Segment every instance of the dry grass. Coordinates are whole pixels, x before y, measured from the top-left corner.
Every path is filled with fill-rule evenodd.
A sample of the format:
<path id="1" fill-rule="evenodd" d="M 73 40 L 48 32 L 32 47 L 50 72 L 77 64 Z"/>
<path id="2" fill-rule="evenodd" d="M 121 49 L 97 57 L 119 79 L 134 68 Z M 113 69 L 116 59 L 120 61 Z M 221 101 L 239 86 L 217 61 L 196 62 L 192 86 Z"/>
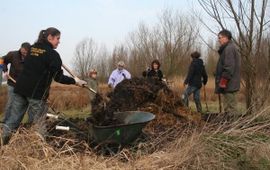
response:
<path id="1" fill-rule="evenodd" d="M 90 103 L 89 96 L 89 91 L 86 89 L 81 88 L 73 85 L 64 85 L 56 83 L 53 83 L 51 87 L 49 99 L 49 101 L 52 107 L 58 110 L 64 110 L 77 109 L 81 109 L 85 107 Z"/>
<path id="2" fill-rule="evenodd" d="M 56 150 L 47 144 L 40 135 L 33 130 L 20 129 L 20 131 L 14 135 L 9 145 L 2 146 L 0 151 L 0 167 L 6 169 L 133 169 L 228 169 L 270 169 L 270 142 L 269 131 L 270 121 L 269 114 L 270 108 L 268 107 L 252 116 L 241 117 L 229 123 L 224 122 L 217 124 L 205 124 L 201 126 L 188 125 L 176 126 L 165 131 L 157 137 L 149 139 L 148 141 L 138 143 L 133 147 L 125 148 L 119 153 L 110 157 L 97 154 L 90 148 L 81 153 L 77 153 L 72 150 L 73 146 L 67 145 L 59 150 Z"/>

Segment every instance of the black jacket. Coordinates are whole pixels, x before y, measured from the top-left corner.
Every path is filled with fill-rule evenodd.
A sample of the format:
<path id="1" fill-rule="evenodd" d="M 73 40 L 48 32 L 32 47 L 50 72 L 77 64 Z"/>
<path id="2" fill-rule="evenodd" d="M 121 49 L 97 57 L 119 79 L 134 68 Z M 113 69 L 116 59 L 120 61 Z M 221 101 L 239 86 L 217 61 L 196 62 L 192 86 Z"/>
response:
<path id="1" fill-rule="evenodd" d="M 23 69 L 24 60 L 22 56 L 21 55 L 20 51 L 12 51 L 7 54 L 8 55 L 3 56 L 4 63 L 3 67 L 3 71 L 6 72 L 8 71 L 8 64 L 10 64 L 10 68 L 9 75 L 15 80 L 17 80 L 18 76 L 19 76 Z M 15 83 L 9 79 L 8 80 L 7 84 L 14 87 L 15 85 Z"/>
<path id="2" fill-rule="evenodd" d="M 157 78 L 161 81 L 163 77 L 163 74 L 161 70 L 158 70 L 156 71 L 152 69 L 152 71 L 151 69 L 148 73 L 147 71 L 147 77 L 150 78 Z"/>
<path id="3" fill-rule="evenodd" d="M 216 85 L 215 92 L 218 93 L 237 92 L 240 88 L 240 58 L 237 50 L 234 44 L 231 41 L 226 44 L 220 47 L 218 51 L 220 56 L 217 64 L 215 77 L 215 81 Z M 220 80 L 222 77 L 228 80 L 227 88 L 223 89 L 219 88 L 219 84 Z"/>
<path id="4" fill-rule="evenodd" d="M 62 61 L 59 54 L 52 47 L 50 43 L 35 43 L 31 48 L 29 56 L 26 57 L 24 65 L 24 69 L 19 77 L 15 86 L 14 92 L 19 94 L 25 97 L 27 97 L 40 100 L 44 100 L 48 98 L 49 91 L 52 79 L 60 83 L 67 84 L 75 84 L 75 80 L 73 78 L 63 75 L 63 70 L 61 69 Z"/>
<path id="5" fill-rule="evenodd" d="M 204 85 L 205 84 L 206 84 L 208 80 L 208 78 L 203 62 L 203 60 L 196 58 L 194 58 L 191 63 L 189 67 L 188 74 L 184 82 L 184 84 L 188 84 L 189 86 L 193 86 L 199 88 L 203 87 L 202 86 L 202 81 Z M 203 82 L 202 80 L 203 78 Z"/>

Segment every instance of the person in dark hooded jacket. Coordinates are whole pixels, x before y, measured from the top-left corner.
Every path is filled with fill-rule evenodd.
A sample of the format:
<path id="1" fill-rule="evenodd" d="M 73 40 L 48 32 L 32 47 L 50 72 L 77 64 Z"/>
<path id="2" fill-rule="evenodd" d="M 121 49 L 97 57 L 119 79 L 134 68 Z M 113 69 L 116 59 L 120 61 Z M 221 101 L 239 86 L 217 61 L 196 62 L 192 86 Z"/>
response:
<path id="1" fill-rule="evenodd" d="M 47 101 L 49 94 L 50 86 L 53 80 L 59 83 L 66 84 L 75 84 L 82 87 L 87 84 L 85 81 L 81 80 L 77 77 L 72 78 L 63 74 L 62 65 L 62 61 L 59 53 L 55 50 L 58 46 L 60 42 L 60 38 L 61 34 L 59 30 L 53 27 L 50 27 L 45 30 L 41 30 L 37 42 L 31 46 L 29 54 L 25 59 L 24 63 L 24 67 L 20 75 L 16 81 L 16 84 L 14 90 L 14 96 L 10 115 L 5 122 L 5 124 L 3 127 L 2 140 L 3 144 L 8 144 L 10 138 L 13 132 L 15 132 L 19 126 L 22 120 L 26 110 L 29 116 L 28 122 L 30 123 L 37 124 L 36 128 L 38 131 L 38 127 L 42 127 L 47 110 Z"/>
<path id="2" fill-rule="evenodd" d="M 189 99 L 188 101 L 189 96 L 193 93 L 193 95 L 196 106 L 198 112 L 202 112 L 202 108 L 200 100 L 200 89 L 202 86 L 202 82 L 205 86 L 208 80 L 208 77 L 204 66 L 203 61 L 200 57 L 201 56 L 199 52 L 196 51 L 191 54 L 192 60 L 191 64 L 190 64 L 187 76 L 184 82 L 184 86 L 188 85 L 188 86 L 185 91 L 184 94 L 183 98 L 185 106 L 188 107 L 189 103 Z"/>

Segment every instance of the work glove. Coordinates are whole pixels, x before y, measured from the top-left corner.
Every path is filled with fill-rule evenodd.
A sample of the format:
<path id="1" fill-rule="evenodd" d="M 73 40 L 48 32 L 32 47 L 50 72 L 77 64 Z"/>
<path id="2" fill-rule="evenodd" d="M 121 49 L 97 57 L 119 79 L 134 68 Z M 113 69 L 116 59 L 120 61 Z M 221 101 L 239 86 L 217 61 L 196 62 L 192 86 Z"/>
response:
<path id="1" fill-rule="evenodd" d="M 88 84 L 87 83 L 87 82 L 78 78 L 79 77 L 75 77 L 74 79 L 76 83 L 76 85 L 81 86 L 79 87 L 83 87 Z"/>
<path id="2" fill-rule="evenodd" d="M 219 85 L 219 87 L 223 89 L 227 88 L 228 80 L 222 77 L 220 80 Z"/>

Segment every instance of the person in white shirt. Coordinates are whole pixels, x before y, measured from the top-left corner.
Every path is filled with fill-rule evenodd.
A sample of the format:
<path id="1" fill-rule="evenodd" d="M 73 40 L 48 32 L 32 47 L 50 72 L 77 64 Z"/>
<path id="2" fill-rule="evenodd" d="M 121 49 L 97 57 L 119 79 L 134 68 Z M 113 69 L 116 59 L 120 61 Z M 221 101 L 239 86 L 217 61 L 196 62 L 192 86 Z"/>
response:
<path id="1" fill-rule="evenodd" d="M 124 80 L 125 79 L 131 79 L 131 75 L 125 68 L 125 63 L 123 61 L 119 61 L 117 65 L 117 69 L 114 70 L 111 74 L 109 78 L 108 83 L 109 87 L 111 87 L 115 88 L 117 84 L 118 84 Z"/>

